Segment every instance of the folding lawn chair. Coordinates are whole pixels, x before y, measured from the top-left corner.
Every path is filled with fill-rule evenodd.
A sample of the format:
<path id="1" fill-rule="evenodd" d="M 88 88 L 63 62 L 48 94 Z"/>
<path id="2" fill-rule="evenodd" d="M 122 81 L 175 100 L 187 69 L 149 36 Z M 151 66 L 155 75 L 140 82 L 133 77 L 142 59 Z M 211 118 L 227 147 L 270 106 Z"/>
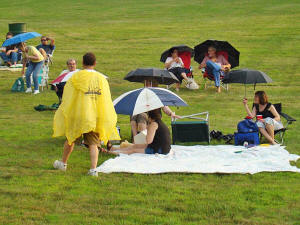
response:
<path id="1" fill-rule="evenodd" d="M 277 112 L 279 113 L 281 117 L 285 119 L 285 122 L 283 122 L 284 127 L 282 129 L 274 131 L 275 136 L 275 140 L 277 143 L 282 145 L 284 142 L 284 137 L 285 133 L 288 129 L 288 126 L 297 120 L 293 118 L 285 113 L 282 112 L 282 104 L 280 103 L 276 103 L 278 104 L 273 104 Z M 260 139 L 262 139 L 262 135 L 260 133 Z"/>
<path id="2" fill-rule="evenodd" d="M 207 74 L 204 68 L 202 70 L 204 81 L 204 86 L 205 84 L 204 88 L 206 89 L 210 87 L 214 87 L 215 85 L 214 80 L 215 80 L 213 75 L 211 74 Z M 221 87 L 224 88 L 227 92 L 229 88 L 229 85 L 222 82 L 223 78 L 224 80 L 224 75 L 221 75 L 220 78 L 221 82 L 220 83 Z M 227 52 L 223 51 L 219 51 L 218 53 L 217 51 L 217 55 L 223 55 L 226 60 L 228 60 L 228 56 Z"/>
<path id="3" fill-rule="evenodd" d="M 183 116 L 179 119 L 172 119 L 171 125 L 172 129 L 172 135 L 173 145 L 177 142 L 205 142 L 210 143 L 209 126 L 209 112 L 200 112 L 202 113 L 198 113 L 190 115 Z M 189 119 L 188 121 L 184 119 Z M 189 120 L 192 119 L 192 121 Z M 180 121 L 177 120 L 182 120 Z"/>

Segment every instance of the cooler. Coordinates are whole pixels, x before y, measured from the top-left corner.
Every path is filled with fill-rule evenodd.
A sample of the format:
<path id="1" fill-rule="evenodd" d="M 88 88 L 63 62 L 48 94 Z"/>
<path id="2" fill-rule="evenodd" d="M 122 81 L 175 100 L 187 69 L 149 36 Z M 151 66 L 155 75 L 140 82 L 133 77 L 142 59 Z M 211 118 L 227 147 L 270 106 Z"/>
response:
<path id="1" fill-rule="evenodd" d="M 173 120 L 171 124 L 172 128 L 172 135 L 173 145 L 177 142 L 205 142 L 209 143 L 210 141 L 209 128 L 209 113 L 207 112 L 204 112 L 200 113 L 190 115 L 184 116 L 183 116 L 179 119 L 177 119 Z"/>

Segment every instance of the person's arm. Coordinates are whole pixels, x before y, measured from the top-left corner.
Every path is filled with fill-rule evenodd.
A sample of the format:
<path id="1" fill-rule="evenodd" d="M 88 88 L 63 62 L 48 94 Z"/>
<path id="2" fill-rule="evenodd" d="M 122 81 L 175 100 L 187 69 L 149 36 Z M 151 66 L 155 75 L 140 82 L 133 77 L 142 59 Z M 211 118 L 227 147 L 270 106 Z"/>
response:
<path id="1" fill-rule="evenodd" d="M 40 48 L 39 51 L 43 56 L 45 61 L 47 58 L 47 54 L 43 48 Z"/>
<path id="2" fill-rule="evenodd" d="M 1 51 L 5 53 L 6 51 L 6 47 L 3 47 Z"/>
<path id="3" fill-rule="evenodd" d="M 276 109 L 273 105 L 271 105 L 269 110 L 274 116 L 274 120 L 278 121 L 282 120 L 280 118 L 280 116 Z"/>
<path id="4" fill-rule="evenodd" d="M 25 70 L 27 61 L 26 57 L 23 57 L 22 62 L 22 70 L 21 74 L 24 75 L 25 74 Z"/>
<path id="5" fill-rule="evenodd" d="M 181 58 L 179 56 L 180 63 L 183 68 L 184 66 L 184 64 Z"/>
<path id="6" fill-rule="evenodd" d="M 46 39 L 50 40 L 50 44 L 53 48 L 55 45 L 55 40 L 52 38 L 49 37 Z"/>
<path id="7" fill-rule="evenodd" d="M 174 61 L 174 59 L 169 60 L 171 59 L 167 59 L 165 63 L 165 68 L 167 68 L 168 69 Z"/>
<path id="8" fill-rule="evenodd" d="M 182 118 L 174 113 L 176 112 L 174 112 L 167 106 L 165 106 L 162 108 L 164 113 L 172 118 L 178 118 L 176 119 Z"/>
<path id="9" fill-rule="evenodd" d="M 243 103 L 246 111 L 249 117 L 250 116 L 252 118 L 254 118 L 256 115 L 256 111 L 255 107 L 253 107 L 252 112 L 250 110 L 248 106 L 248 101 L 245 97 L 243 100 Z"/>
<path id="10" fill-rule="evenodd" d="M 206 63 L 208 59 L 208 58 L 206 55 L 199 66 L 199 69 L 205 68 L 206 67 Z"/>
<path id="11" fill-rule="evenodd" d="M 151 144 L 153 141 L 156 131 L 158 128 L 158 124 L 155 122 L 151 122 L 148 127 L 147 130 L 146 142 L 147 144 Z"/>

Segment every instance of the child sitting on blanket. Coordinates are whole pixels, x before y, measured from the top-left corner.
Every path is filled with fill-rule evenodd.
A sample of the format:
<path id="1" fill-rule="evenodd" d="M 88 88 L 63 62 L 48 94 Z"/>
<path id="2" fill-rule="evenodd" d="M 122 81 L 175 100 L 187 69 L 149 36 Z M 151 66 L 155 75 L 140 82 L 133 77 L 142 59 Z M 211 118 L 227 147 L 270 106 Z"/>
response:
<path id="1" fill-rule="evenodd" d="M 135 144 L 128 147 L 127 148 L 117 149 L 109 151 L 109 153 L 116 154 L 118 155 L 119 153 L 128 154 L 138 153 L 153 154 L 157 153 L 162 154 L 168 154 L 171 148 L 171 139 L 169 130 L 167 126 L 162 122 L 161 117 L 162 119 L 161 109 L 154 109 L 156 110 L 149 111 L 148 114 L 149 120 L 149 124 L 147 128 L 147 133 L 146 140 L 147 144 Z"/>

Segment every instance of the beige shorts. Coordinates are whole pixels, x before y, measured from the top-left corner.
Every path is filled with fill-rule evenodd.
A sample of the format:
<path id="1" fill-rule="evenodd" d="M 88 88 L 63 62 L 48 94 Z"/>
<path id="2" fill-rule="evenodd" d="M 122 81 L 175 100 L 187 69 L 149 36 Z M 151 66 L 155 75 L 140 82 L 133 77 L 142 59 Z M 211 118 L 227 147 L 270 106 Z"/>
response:
<path id="1" fill-rule="evenodd" d="M 98 145 L 96 146 L 101 147 L 101 143 L 99 139 L 99 134 L 94 132 L 89 132 L 84 134 L 80 137 L 75 140 L 76 145 L 77 144 L 81 144 L 82 140 L 82 136 L 83 136 L 84 144 L 89 146 L 90 145 Z"/>

